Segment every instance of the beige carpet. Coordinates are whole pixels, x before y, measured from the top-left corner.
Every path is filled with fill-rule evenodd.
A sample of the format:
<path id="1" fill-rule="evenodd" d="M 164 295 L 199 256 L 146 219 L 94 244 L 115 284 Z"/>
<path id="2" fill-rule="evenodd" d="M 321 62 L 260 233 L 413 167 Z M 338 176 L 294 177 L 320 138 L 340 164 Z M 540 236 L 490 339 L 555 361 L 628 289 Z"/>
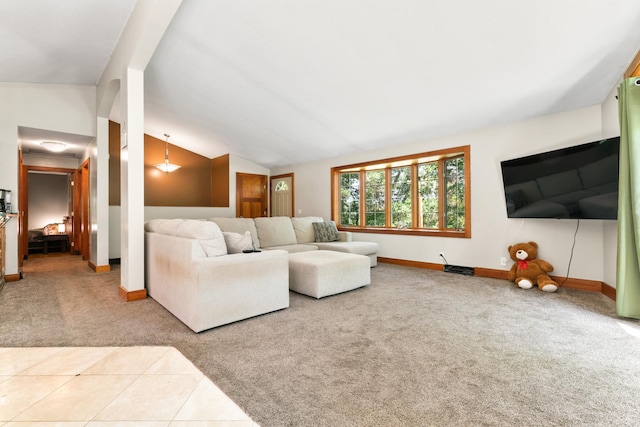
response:
<path id="1" fill-rule="evenodd" d="M 95 275 L 79 257 L 29 259 L 25 264 L 25 280 L 8 283 L 0 294 L 0 345 L 5 346 L 81 346 L 174 345 L 262 426 L 635 426 L 640 424 L 640 323 L 616 317 L 613 301 L 599 294 L 562 288 L 555 294 L 520 290 L 509 282 L 382 264 L 372 270 L 372 286 L 319 300 L 291 293 L 291 308 L 197 334 L 193 333 L 152 299 L 128 303 L 118 299 L 119 270 Z"/>

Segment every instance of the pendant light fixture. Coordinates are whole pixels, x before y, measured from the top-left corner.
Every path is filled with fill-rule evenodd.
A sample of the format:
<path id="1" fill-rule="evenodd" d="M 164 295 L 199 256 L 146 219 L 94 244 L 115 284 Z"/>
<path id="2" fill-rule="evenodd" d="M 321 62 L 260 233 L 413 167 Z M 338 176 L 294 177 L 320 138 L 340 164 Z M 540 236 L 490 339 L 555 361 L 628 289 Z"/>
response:
<path id="1" fill-rule="evenodd" d="M 168 150 L 168 139 L 170 135 L 166 134 L 164 134 L 165 138 L 166 138 L 165 149 L 165 159 L 164 163 L 155 164 L 154 166 L 162 171 L 166 173 L 172 172 L 176 170 L 181 167 L 181 166 L 169 163 Z"/>

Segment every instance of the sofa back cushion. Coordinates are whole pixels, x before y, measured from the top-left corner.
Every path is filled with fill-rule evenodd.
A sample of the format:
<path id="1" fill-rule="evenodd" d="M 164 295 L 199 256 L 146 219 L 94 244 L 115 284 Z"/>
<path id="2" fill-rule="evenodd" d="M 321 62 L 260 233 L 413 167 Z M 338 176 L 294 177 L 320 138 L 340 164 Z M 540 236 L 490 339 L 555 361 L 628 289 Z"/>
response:
<path id="1" fill-rule="evenodd" d="M 227 249 L 224 237 L 219 227 L 215 223 L 203 220 L 187 219 L 154 219 L 146 222 L 145 227 L 146 231 L 176 236 L 185 238 L 198 240 L 201 246 L 208 257 L 227 255 Z"/>
<path id="2" fill-rule="evenodd" d="M 524 204 L 532 203 L 543 198 L 537 183 L 534 179 L 526 182 L 512 185 L 505 188 L 505 192 L 508 198 L 518 197 L 523 198 L 527 202 Z M 517 197 L 516 192 L 519 192 Z"/>
<path id="3" fill-rule="evenodd" d="M 252 218 L 239 218 L 217 217 L 209 218 L 208 221 L 215 222 L 223 232 L 232 232 L 244 235 L 246 231 L 250 231 L 254 246 L 256 249 L 260 248 L 260 243 L 254 221 Z"/>
<path id="4" fill-rule="evenodd" d="M 260 217 L 254 219 L 261 247 L 269 247 L 287 245 L 293 245 L 297 243 L 296 236 L 290 217 Z"/>
<path id="5" fill-rule="evenodd" d="M 585 188 L 590 189 L 599 187 L 611 183 L 617 184 L 618 178 L 619 159 L 617 154 L 614 154 L 584 166 L 578 169 L 579 176 L 583 183 Z"/>
<path id="6" fill-rule="evenodd" d="M 577 170 L 573 169 L 567 171 L 541 177 L 536 179 L 543 197 L 544 199 L 573 192 L 582 190 L 583 188 Z"/>
<path id="7" fill-rule="evenodd" d="M 313 222 L 323 222 L 322 217 L 315 217 L 311 216 L 309 217 L 292 217 L 291 220 L 296 236 L 297 243 L 300 244 L 307 243 L 311 243 L 315 241 Z"/>

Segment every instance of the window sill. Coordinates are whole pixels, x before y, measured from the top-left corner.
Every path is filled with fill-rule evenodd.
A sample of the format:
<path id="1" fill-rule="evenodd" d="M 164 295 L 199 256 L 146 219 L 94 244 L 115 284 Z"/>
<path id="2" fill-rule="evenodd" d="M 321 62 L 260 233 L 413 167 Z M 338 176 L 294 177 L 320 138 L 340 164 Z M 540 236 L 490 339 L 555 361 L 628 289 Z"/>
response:
<path id="1" fill-rule="evenodd" d="M 416 229 L 403 229 L 379 227 L 350 227 L 338 226 L 338 231 L 345 231 L 357 233 L 385 234 L 419 236 L 432 236 L 439 237 L 462 238 L 470 238 L 471 236 L 466 231 L 448 230 L 438 230 Z"/>

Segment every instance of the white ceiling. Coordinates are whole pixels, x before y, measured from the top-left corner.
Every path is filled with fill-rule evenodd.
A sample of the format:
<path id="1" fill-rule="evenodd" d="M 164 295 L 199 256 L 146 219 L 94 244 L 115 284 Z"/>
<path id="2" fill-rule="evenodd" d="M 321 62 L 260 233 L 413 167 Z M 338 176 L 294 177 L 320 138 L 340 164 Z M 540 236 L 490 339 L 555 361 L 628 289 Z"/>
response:
<path id="1" fill-rule="evenodd" d="M 231 152 L 268 167 L 284 166 L 392 145 L 419 141 L 541 115 L 600 104 L 616 84 L 640 47 L 640 3 L 636 0 L 486 0 L 481 2 L 470 0 L 184 0 L 145 72 L 145 132 L 162 139 L 165 132 L 171 134 L 170 142 L 211 158 Z M 96 84 L 132 8 L 134 0 L 68 0 L 63 3 L 51 0 L 3 0 L 0 4 L 0 51 L 0 81 Z"/>

